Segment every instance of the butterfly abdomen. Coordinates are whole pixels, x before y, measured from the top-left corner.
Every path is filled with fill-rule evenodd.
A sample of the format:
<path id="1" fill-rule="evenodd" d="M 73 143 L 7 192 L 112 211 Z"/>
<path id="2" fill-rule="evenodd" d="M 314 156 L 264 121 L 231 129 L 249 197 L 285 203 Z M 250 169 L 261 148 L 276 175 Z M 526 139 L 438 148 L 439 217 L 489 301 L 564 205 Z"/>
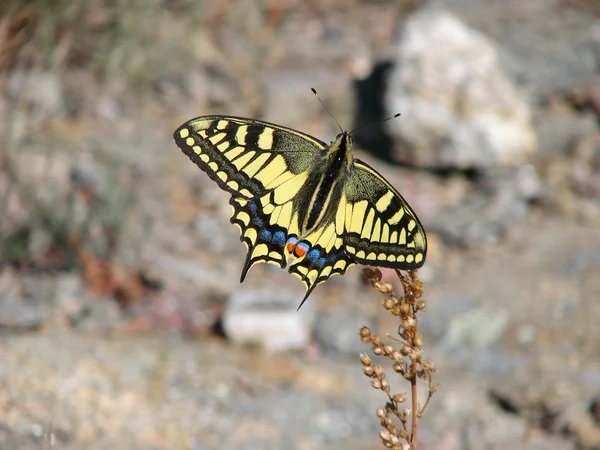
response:
<path id="1" fill-rule="evenodd" d="M 310 197 L 309 208 L 307 208 L 305 219 L 303 222 L 303 230 L 306 231 L 310 230 L 324 221 L 324 218 L 332 213 L 330 205 L 337 209 L 335 205 L 339 202 L 341 195 L 341 189 L 346 173 L 352 162 L 352 157 L 350 139 L 347 133 L 342 133 L 337 138 L 327 149 L 327 153 L 319 172 L 318 180 L 313 188 Z"/>

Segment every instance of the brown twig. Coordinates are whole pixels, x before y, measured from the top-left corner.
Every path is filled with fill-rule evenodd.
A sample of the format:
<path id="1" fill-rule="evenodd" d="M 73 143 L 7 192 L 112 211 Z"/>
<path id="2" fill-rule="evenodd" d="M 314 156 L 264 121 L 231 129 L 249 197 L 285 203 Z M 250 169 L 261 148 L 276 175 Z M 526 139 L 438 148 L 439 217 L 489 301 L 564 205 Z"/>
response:
<path id="1" fill-rule="evenodd" d="M 415 361 L 411 365 L 411 374 L 410 381 L 411 385 L 412 417 L 411 440 L 411 445 L 413 450 L 417 450 L 418 412 L 417 387 L 417 378 L 416 374 L 417 366 Z"/>

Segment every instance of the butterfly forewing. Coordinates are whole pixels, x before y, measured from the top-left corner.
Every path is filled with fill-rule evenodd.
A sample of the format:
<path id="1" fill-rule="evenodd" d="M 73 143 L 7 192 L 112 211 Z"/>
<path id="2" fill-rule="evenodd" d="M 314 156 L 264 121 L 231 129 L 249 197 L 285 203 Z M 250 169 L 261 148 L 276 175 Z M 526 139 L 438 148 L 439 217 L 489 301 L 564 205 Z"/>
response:
<path id="1" fill-rule="evenodd" d="M 219 116 L 204 116 L 192 120 L 182 125 L 174 134 L 175 141 L 185 154 L 214 180 L 223 189 L 235 196 L 242 196 L 248 198 L 261 194 L 279 180 L 288 178 L 309 171 L 318 164 L 326 145 L 318 140 L 298 131 L 259 121 L 235 117 Z"/>

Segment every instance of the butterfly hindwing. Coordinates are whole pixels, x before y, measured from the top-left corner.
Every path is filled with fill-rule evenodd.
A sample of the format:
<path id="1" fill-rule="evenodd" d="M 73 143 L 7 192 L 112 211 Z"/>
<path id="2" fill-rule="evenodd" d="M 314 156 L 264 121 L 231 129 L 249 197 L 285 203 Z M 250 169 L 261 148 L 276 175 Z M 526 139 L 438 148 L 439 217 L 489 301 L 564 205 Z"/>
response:
<path id="1" fill-rule="evenodd" d="M 255 264 L 259 262 L 265 262 L 279 265 L 283 269 L 286 265 L 286 259 L 284 253 L 285 237 L 288 231 L 278 226 L 266 227 L 269 217 L 263 213 L 256 200 L 247 200 L 240 197 L 232 197 L 230 203 L 235 211 L 231 218 L 231 222 L 240 228 L 240 240 L 246 244 L 247 250 L 246 260 L 241 275 L 241 281 L 243 281 L 249 269 Z"/>
<path id="2" fill-rule="evenodd" d="M 355 160 L 353 168 L 350 172 L 345 188 L 346 206 L 344 243 L 347 254 L 358 263 L 407 270 L 416 269 L 424 263 L 426 251 L 426 235 L 416 215 L 398 192 L 375 170 L 359 160 Z"/>
<path id="3" fill-rule="evenodd" d="M 343 235 L 336 231 L 336 221 L 330 220 L 325 224 L 309 234 L 296 244 L 294 251 L 296 258 L 288 270 L 299 278 L 306 285 L 306 293 L 302 303 L 304 302 L 317 285 L 325 281 L 331 276 L 337 274 L 344 274 L 347 268 L 355 263 L 344 252 Z"/>

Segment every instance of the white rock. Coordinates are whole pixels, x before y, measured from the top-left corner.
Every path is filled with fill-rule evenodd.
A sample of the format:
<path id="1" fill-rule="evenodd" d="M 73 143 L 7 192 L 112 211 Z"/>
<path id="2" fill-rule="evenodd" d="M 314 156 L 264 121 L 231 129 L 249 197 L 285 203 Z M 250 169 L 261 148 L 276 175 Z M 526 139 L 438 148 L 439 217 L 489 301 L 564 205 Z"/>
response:
<path id="1" fill-rule="evenodd" d="M 437 167 L 482 168 L 520 165 L 536 147 L 536 137 L 531 121 L 531 111 L 523 97 L 507 77 L 499 62 L 498 54 L 492 43 L 480 33 L 467 27 L 451 14 L 441 10 L 425 8 L 414 14 L 405 23 L 397 43 L 396 63 L 388 78 L 388 91 L 385 101 L 389 113 L 401 112 L 402 117 L 387 123 L 390 134 L 410 152 L 410 157 L 415 164 Z"/>
<path id="2" fill-rule="evenodd" d="M 233 295 L 230 299 L 223 317 L 223 328 L 226 336 L 234 343 L 240 345 L 258 345 L 273 352 L 304 348 L 309 342 L 312 325 L 315 317 L 313 299 L 309 299 L 298 312 L 297 309 L 303 296 L 298 291 L 280 290 L 271 291 L 261 290 L 246 290 Z"/>

